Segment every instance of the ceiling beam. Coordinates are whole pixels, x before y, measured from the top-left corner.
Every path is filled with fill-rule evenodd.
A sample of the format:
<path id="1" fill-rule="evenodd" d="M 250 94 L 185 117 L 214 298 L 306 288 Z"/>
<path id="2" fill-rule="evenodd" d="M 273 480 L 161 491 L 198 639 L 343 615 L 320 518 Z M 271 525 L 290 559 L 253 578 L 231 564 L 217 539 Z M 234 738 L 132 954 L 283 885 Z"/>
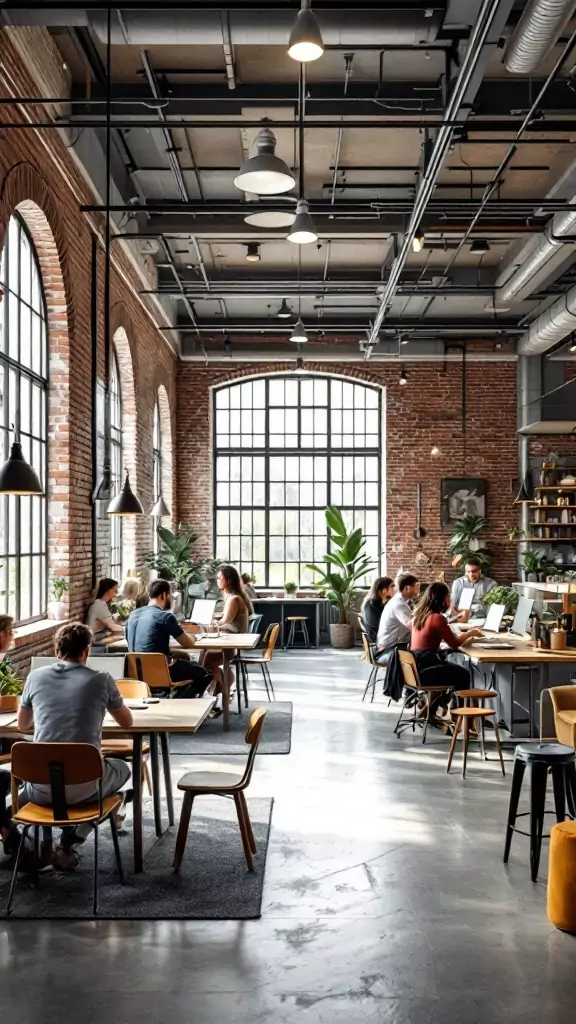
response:
<path id="1" fill-rule="evenodd" d="M 382 332 L 403 332 L 410 331 L 416 334 L 449 334 L 470 335 L 480 337 L 496 334 L 521 335 L 525 330 L 516 319 L 501 317 L 487 321 L 478 318 L 465 320 L 460 318 L 438 320 L 437 318 L 390 317 L 385 322 Z M 198 320 L 196 325 L 189 323 L 177 323 L 167 330 L 177 330 L 183 333 L 203 333 L 214 334 L 223 333 L 246 335 L 254 340 L 256 335 L 285 334 L 290 332 L 291 325 L 272 319 L 226 321 L 215 319 Z M 324 318 L 322 322 L 309 327 L 309 332 L 314 334 L 323 333 L 366 335 L 366 319 L 352 320 L 348 312 L 347 320 Z"/>

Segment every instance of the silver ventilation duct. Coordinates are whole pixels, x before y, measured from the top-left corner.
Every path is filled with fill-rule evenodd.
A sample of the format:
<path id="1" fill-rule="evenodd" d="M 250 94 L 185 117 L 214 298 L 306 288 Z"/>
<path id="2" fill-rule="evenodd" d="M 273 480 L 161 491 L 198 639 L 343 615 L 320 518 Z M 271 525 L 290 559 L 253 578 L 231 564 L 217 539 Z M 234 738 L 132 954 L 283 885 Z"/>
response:
<path id="1" fill-rule="evenodd" d="M 324 9 L 315 12 L 326 45 L 372 45 L 425 45 L 435 40 L 443 20 L 443 10 L 424 5 L 420 8 L 388 10 L 352 10 L 348 11 Z M 121 22 L 114 17 L 112 21 L 112 44 L 145 47 L 153 45 L 222 45 L 222 25 L 220 10 L 193 9 L 185 10 L 168 8 L 158 10 L 123 10 Z M 229 10 L 230 37 L 234 45 L 287 45 L 295 15 L 293 10 L 266 10 L 265 16 L 255 15 L 254 10 Z M 70 27 L 86 27 L 91 29 L 102 42 L 106 41 L 106 12 L 39 8 L 31 10 L 9 10 L 0 15 L 0 24 L 17 26 Z"/>
<path id="2" fill-rule="evenodd" d="M 495 304 L 504 305 L 514 300 L 529 284 L 544 267 L 551 258 L 564 244 L 558 237 L 564 235 L 574 235 L 576 228 L 576 210 L 570 210 L 555 215 L 548 223 L 542 234 L 537 237 L 537 242 L 531 241 L 525 249 L 517 256 L 517 265 L 511 276 L 500 285 L 498 280 L 495 296 Z M 576 195 L 570 199 L 570 204 L 576 204 Z M 534 287 L 538 287 L 535 280 Z"/>
<path id="3" fill-rule="evenodd" d="M 517 74 L 527 74 L 536 70 L 548 55 L 561 35 L 564 28 L 573 15 L 576 8 L 576 0 L 529 0 L 506 51 L 504 63 L 507 70 Z"/>
<path id="4" fill-rule="evenodd" d="M 525 334 L 520 337 L 518 344 L 518 353 L 522 355 L 532 355 L 541 354 L 563 339 L 576 329 L 576 286 L 560 297 L 542 314 L 531 324 Z"/>

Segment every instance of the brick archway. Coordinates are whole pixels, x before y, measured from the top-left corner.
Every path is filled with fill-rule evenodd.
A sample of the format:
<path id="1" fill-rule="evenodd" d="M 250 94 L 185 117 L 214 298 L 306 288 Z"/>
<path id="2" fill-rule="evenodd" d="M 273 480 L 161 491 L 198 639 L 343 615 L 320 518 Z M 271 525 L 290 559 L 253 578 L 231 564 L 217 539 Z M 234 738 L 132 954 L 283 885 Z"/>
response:
<path id="1" fill-rule="evenodd" d="M 173 465 L 173 444 L 171 411 L 166 389 L 162 383 L 158 388 L 157 395 L 160 423 L 162 451 L 161 478 L 162 493 L 171 513 L 169 521 L 165 524 L 172 528 L 175 520 Z"/>
<path id="2" fill-rule="evenodd" d="M 129 336 L 124 326 L 117 326 L 113 333 L 113 342 L 118 364 L 122 402 L 122 440 L 124 469 L 129 473 L 131 485 L 134 492 L 139 495 L 141 476 L 136 450 L 136 436 L 137 414 L 134 367 Z M 123 563 L 130 571 L 138 566 L 139 536 L 138 517 L 129 516 L 123 520 L 122 535 Z"/>

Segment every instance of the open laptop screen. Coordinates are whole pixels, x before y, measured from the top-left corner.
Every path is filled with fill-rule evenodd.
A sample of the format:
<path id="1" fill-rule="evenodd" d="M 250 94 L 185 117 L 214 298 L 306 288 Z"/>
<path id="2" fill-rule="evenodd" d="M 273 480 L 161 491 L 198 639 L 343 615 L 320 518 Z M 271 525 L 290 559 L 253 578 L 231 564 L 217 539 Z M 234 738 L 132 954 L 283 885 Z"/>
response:
<path id="1" fill-rule="evenodd" d="M 192 610 L 191 621 L 198 625 L 205 626 L 210 626 L 213 620 L 217 602 L 214 600 L 196 599 Z"/>
<path id="2" fill-rule="evenodd" d="M 534 600 L 520 596 L 517 608 L 512 625 L 509 632 L 522 636 L 525 634 L 529 618 L 532 612 Z"/>

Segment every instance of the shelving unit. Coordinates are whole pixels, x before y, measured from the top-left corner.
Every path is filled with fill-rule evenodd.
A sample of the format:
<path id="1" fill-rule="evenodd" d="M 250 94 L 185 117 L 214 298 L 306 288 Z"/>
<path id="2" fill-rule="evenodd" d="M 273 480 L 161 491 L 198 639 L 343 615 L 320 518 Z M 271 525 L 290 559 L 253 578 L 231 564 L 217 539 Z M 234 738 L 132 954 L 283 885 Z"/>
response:
<path id="1" fill-rule="evenodd" d="M 520 539 L 524 542 L 545 548 L 553 545 L 554 553 L 550 552 L 550 562 L 554 561 L 559 569 L 576 568 L 576 563 L 569 556 L 576 548 L 576 483 L 561 484 L 561 479 L 567 476 L 576 477 L 576 465 L 572 464 L 554 466 L 544 463 L 542 469 L 538 471 L 540 482 L 534 484 L 535 499 L 529 506 L 529 525 L 530 535 Z M 562 523 L 561 518 L 563 513 L 572 521 Z M 566 552 L 557 550 L 560 544 L 567 548 Z M 557 499 L 568 500 L 568 504 L 559 504 Z M 563 557 L 562 563 L 556 560 L 559 554 Z"/>

